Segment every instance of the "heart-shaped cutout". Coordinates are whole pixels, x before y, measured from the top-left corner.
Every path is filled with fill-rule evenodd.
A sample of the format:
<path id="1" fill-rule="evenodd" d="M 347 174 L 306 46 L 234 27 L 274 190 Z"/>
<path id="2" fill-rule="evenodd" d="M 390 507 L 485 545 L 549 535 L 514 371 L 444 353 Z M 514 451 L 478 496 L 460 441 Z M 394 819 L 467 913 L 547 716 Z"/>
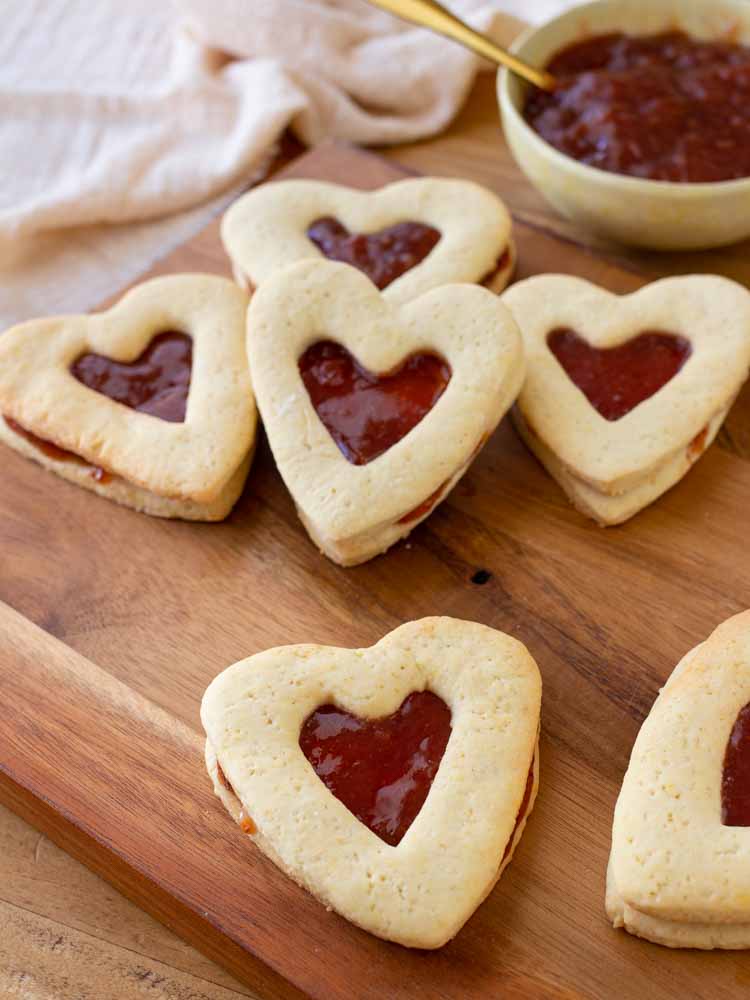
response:
<path id="1" fill-rule="evenodd" d="M 388 844 L 394 846 L 399 843 L 419 812 L 428 794 L 444 753 L 451 731 L 451 713 L 443 700 L 429 691 L 411 693 L 391 716 L 370 720 L 361 719 L 333 705 L 321 706 L 304 722 L 299 739 L 301 749 L 326 787 L 364 824 Z"/>
<path id="2" fill-rule="evenodd" d="M 522 437 L 580 510 L 603 525 L 622 523 L 677 483 L 712 442 L 750 368 L 750 293 L 740 285 L 718 276 L 704 275 L 664 279 L 621 298 L 580 279 L 561 275 L 543 275 L 516 284 L 502 296 L 522 329 L 529 371 L 513 417 Z"/>
<path id="3" fill-rule="evenodd" d="M 0 434 L 2 441 L 68 480 L 128 506 L 154 515 L 216 521 L 226 516 L 239 496 L 248 471 L 255 436 L 256 414 L 244 345 L 247 296 L 227 280 L 205 275 L 185 275 L 153 279 L 129 291 L 114 307 L 102 313 L 37 320 L 11 329 L 0 338 Z"/>
<path id="4" fill-rule="evenodd" d="M 660 331 L 645 331 L 622 344 L 607 348 L 595 348 L 571 329 L 556 329 L 547 336 L 548 346 L 571 380 L 583 393 L 599 414 L 609 421 L 619 420 L 666 385 L 680 370 L 690 356 L 691 346 L 687 338 Z"/>
<path id="5" fill-rule="evenodd" d="M 750 948 L 750 746 L 750 611 L 727 620 L 681 660 L 657 698 L 637 737 L 615 810 L 607 888 L 607 911 L 615 926 L 659 943 L 677 947 L 716 948 Z"/>
<path id="6" fill-rule="evenodd" d="M 184 422 L 192 369 L 192 339 L 186 334 L 175 331 L 163 331 L 155 336 L 139 356 L 133 362 L 119 362 L 100 354 L 86 353 L 75 360 L 71 367 L 71 373 L 81 383 L 113 400 L 140 412 L 171 422 Z"/>
<path id="7" fill-rule="evenodd" d="M 400 222 L 374 233 L 352 233 L 337 219 L 329 217 L 315 220 L 307 230 L 308 237 L 327 259 L 349 264 L 360 270 L 381 290 L 423 261 L 439 242 L 442 234 L 434 227 L 411 221 Z"/>
<path id="8" fill-rule="evenodd" d="M 294 262 L 324 257 L 348 263 L 364 271 L 394 305 L 407 302 L 430 290 L 454 282 L 484 283 L 492 290 L 499 293 L 509 282 L 515 261 L 510 214 L 495 194 L 471 182 L 433 178 L 409 178 L 368 193 L 333 184 L 308 180 L 281 181 L 258 186 L 237 200 L 223 217 L 221 234 L 238 282 L 255 290 L 273 275 Z"/>
<path id="9" fill-rule="evenodd" d="M 347 460 L 356 465 L 364 465 L 378 457 L 409 433 L 435 405 L 450 381 L 450 367 L 436 355 L 423 353 L 410 355 L 394 373 L 379 376 L 367 371 L 342 345 L 323 341 L 310 346 L 299 359 L 299 370 L 315 411 Z"/>
<path id="10" fill-rule="evenodd" d="M 722 805 L 722 822 L 726 826 L 750 827 L 750 704 L 746 704 L 740 711 L 736 719 L 729 738 L 725 752 L 721 791 Z"/>
<path id="11" fill-rule="evenodd" d="M 311 537 L 331 559 L 350 566 L 384 551 L 422 520 L 456 483 L 514 399 L 523 379 L 524 359 L 519 335 L 511 316 L 493 294 L 477 286 L 446 286 L 396 310 L 369 281 L 353 267 L 325 261 L 305 261 L 270 278 L 253 297 L 248 314 L 248 351 L 257 398 L 274 458 Z"/>
<path id="12" fill-rule="evenodd" d="M 203 697 L 201 716 L 207 737 L 206 760 L 216 793 L 237 822 L 272 860 L 324 903 L 372 933 L 413 947 L 439 948 L 456 933 L 495 884 L 519 840 L 537 790 L 536 758 L 541 692 L 539 672 L 528 652 L 517 640 L 482 625 L 445 618 L 429 618 L 401 626 L 371 648 L 355 650 L 307 645 L 274 648 L 231 666 L 214 680 Z M 418 804 L 407 788 L 417 759 L 424 789 L 431 780 L 426 797 Z M 346 789 L 326 787 L 343 775 Z M 378 830 L 369 829 L 373 808 L 379 819 Z"/>

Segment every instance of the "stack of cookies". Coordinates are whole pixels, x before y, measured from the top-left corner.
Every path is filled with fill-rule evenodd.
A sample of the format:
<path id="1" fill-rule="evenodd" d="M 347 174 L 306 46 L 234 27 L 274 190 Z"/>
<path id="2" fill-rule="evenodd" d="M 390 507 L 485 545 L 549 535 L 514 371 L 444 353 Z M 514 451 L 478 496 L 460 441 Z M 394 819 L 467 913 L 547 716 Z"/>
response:
<path id="1" fill-rule="evenodd" d="M 468 181 L 408 179 L 367 194 L 326 183 L 293 180 L 260 187 L 238 200 L 223 219 L 222 234 L 236 282 L 201 274 L 157 278 L 133 289 L 106 313 L 36 320 L 11 329 L 0 338 L 0 437 L 6 445 L 86 489 L 147 514 L 203 521 L 225 519 L 242 492 L 254 453 L 259 410 L 275 462 L 311 538 L 330 559 L 347 567 L 370 559 L 410 533 L 450 493 L 511 407 L 518 432 L 579 510 L 603 526 L 624 522 L 676 483 L 710 446 L 750 370 L 750 292 L 726 279 L 705 275 L 667 279 L 620 298 L 577 278 L 542 274 L 505 289 L 516 265 L 510 215 L 496 195 Z M 246 834 L 286 872 L 336 911 L 375 934 L 413 947 L 438 948 L 454 935 L 491 889 L 514 853 L 537 793 L 541 679 L 532 657 L 515 639 L 480 625 L 443 617 L 405 624 L 369 649 L 347 650 L 307 645 L 274 649 L 235 664 L 213 681 L 202 702 L 207 767 L 218 796 Z M 615 816 L 606 908 L 615 926 L 672 946 L 743 947 L 750 945 L 747 899 L 731 886 L 749 848 L 736 828 L 750 825 L 749 626 L 746 614 L 733 619 L 684 659 L 657 701 L 637 741 Z"/>
<path id="2" fill-rule="evenodd" d="M 136 288 L 106 313 L 32 321 L 8 331 L 0 342 L 0 437 L 7 444 L 78 485 L 152 515 L 214 521 L 226 517 L 242 491 L 255 444 L 257 402 L 275 460 L 306 528 L 319 549 L 342 566 L 364 562 L 405 536 L 446 497 L 513 403 L 517 431 L 582 512 L 604 526 L 627 520 L 679 480 L 713 441 L 750 368 L 750 295 L 727 279 L 703 275 L 660 281 L 622 299 L 577 278 L 551 274 L 529 278 L 499 296 L 512 276 L 516 256 L 509 213 L 497 196 L 470 182 L 427 178 L 403 180 L 369 194 L 324 182 L 297 180 L 263 185 L 238 200 L 223 218 L 222 235 L 237 283 L 198 274 L 156 279 Z"/>
<path id="3" fill-rule="evenodd" d="M 497 296 L 511 276 L 515 258 L 509 214 L 498 197 L 470 182 L 411 178 L 369 195 L 331 184 L 297 180 L 260 187 L 240 199 L 226 214 L 221 232 L 240 288 L 224 279 L 194 274 L 152 280 L 132 290 L 106 313 L 31 321 L 7 332 L 0 343 L 0 433 L 4 442 L 58 474 L 101 495 L 153 515 L 210 521 L 226 517 L 241 493 L 255 446 L 257 401 L 276 462 L 313 540 L 333 560 L 347 566 L 369 559 L 409 533 L 452 489 L 516 398 L 524 378 L 524 357 L 519 327 Z"/>

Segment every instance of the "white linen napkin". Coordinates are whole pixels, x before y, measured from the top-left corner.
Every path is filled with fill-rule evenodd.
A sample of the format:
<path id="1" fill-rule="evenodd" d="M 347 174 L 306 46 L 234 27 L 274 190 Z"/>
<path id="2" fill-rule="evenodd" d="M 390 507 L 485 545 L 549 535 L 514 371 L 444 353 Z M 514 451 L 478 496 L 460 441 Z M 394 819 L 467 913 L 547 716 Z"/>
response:
<path id="1" fill-rule="evenodd" d="M 157 258 L 194 234 L 263 168 L 277 139 L 288 124 L 306 144 L 333 136 L 363 144 L 394 143 L 430 135 L 444 129 L 461 106 L 478 68 L 478 60 L 460 46 L 394 19 L 361 0 L 96 0 L 0 0 L 0 302 L 0 328 L 36 315 L 86 310 L 138 276 Z M 513 14 L 541 20 L 567 4 L 565 0 L 449 0 L 451 8 L 505 42 L 514 34 Z"/>

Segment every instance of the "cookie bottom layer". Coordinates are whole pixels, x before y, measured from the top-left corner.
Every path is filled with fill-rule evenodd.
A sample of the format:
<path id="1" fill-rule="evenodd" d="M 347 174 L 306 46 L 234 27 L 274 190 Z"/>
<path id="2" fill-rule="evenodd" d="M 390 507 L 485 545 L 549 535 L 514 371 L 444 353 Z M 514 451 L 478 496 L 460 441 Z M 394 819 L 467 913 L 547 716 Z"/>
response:
<path id="1" fill-rule="evenodd" d="M 512 415 L 515 427 L 528 448 L 533 452 L 548 472 L 560 485 L 572 503 L 580 512 L 596 521 L 601 526 L 612 526 L 623 523 L 655 500 L 678 482 L 712 443 L 731 407 L 733 401 L 713 417 L 707 426 L 699 447 L 689 446 L 678 450 L 629 489 L 619 494 L 611 495 L 603 492 L 578 476 L 560 461 L 557 457 L 531 429 L 517 406 L 513 408 Z"/>
<path id="2" fill-rule="evenodd" d="M 185 498 L 171 498 L 158 495 L 115 475 L 104 481 L 99 481 L 93 476 L 93 466 L 72 461 L 50 458 L 7 426 L 5 420 L 0 417 L 0 440 L 16 451 L 64 479 L 100 496 L 148 515 L 165 518 L 212 522 L 223 520 L 231 511 L 242 492 L 253 456 L 252 451 L 246 456 L 215 498 L 208 503 L 201 503 Z"/>
<path id="3" fill-rule="evenodd" d="M 468 469 L 480 449 L 478 447 L 469 458 L 440 488 L 433 501 L 421 515 L 402 523 L 402 519 L 373 527 L 370 531 L 345 539 L 335 539 L 320 535 L 301 509 L 297 507 L 297 512 L 310 537 L 321 553 L 339 565 L 349 567 L 360 564 L 385 552 L 398 541 L 408 536 L 413 529 L 431 514 L 434 509 L 441 503 Z"/>
<path id="4" fill-rule="evenodd" d="M 539 780 L 539 742 L 537 737 L 532 764 L 533 772 L 533 783 L 524 814 L 517 819 L 512 837 L 499 866 L 496 875 L 477 904 L 477 908 L 486 899 L 509 864 L 519 843 L 534 805 L 538 790 Z M 218 761 L 212 745 L 206 739 L 205 750 L 205 762 L 208 773 L 212 781 L 215 793 L 236 823 L 240 825 L 246 813 L 240 800 L 228 784 L 220 778 Z M 289 877 L 312 895 L 316 895 L 310 887 L 300 880 L 284 864 L 260 830 L 256 829 L 253 834 L 248 834 L 263 853 L 281 870 Z M 326 900 L 315 896 L 328 909 L 332 909 Z"/>
<path id="5" fill-rule="evenodd" d="M 606 897 L 606 912 L 615 929 L 621 928 L 633 935 L 666 947 L 679 948 L 739 950 L 750 948 L 750 924 L 712 923 L 694 923 L 666 919 L 647 914 L 627 904 L 620 894 L 613 877 L 611 860 L 607 872 Z"/>

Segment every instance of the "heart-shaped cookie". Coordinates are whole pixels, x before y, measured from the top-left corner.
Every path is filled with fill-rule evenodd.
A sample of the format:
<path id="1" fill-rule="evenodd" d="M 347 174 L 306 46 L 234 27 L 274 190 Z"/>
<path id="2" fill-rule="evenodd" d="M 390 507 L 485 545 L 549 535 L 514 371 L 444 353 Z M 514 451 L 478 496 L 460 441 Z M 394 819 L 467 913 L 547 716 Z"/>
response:
<path id="1" fill-rule="evenodd" d="M 748 373 L 750 362 L 750 294 L 742 286 L 721 277 L 705 275 L 664 279 L 621 298 L 580 279 L 559 275 L 542 275 L 517 284 L 501 296 L 522 329 L 527 356 L 527 377 L 514 412 L 515 424 L 525 441 L 582 512 L 604 525 L 617 524 L 632 516 L 676 483 L 711 444 Z"/>
<path id="2" fill-rule="evenodd" d="M 111 310 L 89 316 L 67 316 L 30 321 L 0 336 L 0 440 L 67 479 L 118 502 L 153 515 L 215 521 L 227 516 L 244 486 L 255 438 L 256 410 L 249 377 L 245 347 L 246 295 L 227 280 L 199 274 L 153 279 L 131 290 Z"/>
<path id="3" fill-rule="evenodd" d="M 520 838 L 536 794 L 541 681 L 537 667 L 525 647 L 511 637 L 481 625 L 448 618 L 428 618 L 401 626 L 371 648 L 355 650 L 309 645 L 281 647 L 258 654 L 229 667 L 212 682 L 203 698 L 201 716 L 207 736 L 206 759 L 216 792 L 232 816 L 274 862 L 321 901 L 371 933 L 412 947 L 437 948 L 453 937 L 494 886 Z M 417 808 L 405 793 L 416 782 L 428 788 Z M 410 756 L 402 744 L 413 737 L 412 726 L 423 739 Z M 336 794 L 348 785 L 349 801 Z M 348 740 L 340 736 L 349 725 Z"/>
<path id="4" fill-rule="evenodd" d="M 523 379 L 524 363 L 520 336 L 511 315 L 493 294 L 477 286 L 457 285 L 440 287 L 399 309 L 390 306 L 369 280 L 348 265 L 311 260 L 293 265 L 266 281 L 254 296 L 248 313 L 248 349 L 255 393 L 276 463 L 311 537 L 332 560 L 350 566 L 384 551 L 421 521 L 452 488 L 515 398 Z"/>
<path id="5" fill-rule="evenodd" d="M 222 240 L 233 264 L 236 280 L 245 287 L 256 288 L 282 267 L 301 260 L 326 258 L 355 266 L 366 274 L 393 304 L 402 304 L 436 287 L 453 282 L 480 283 L 498 293 L 509 283 L 515 264 L 510 215 L 499 197 L 472 182 L 432 178 L 416 178 L 396 182 L 370 193 L 333 184 L 309 180 L 292 180 L 262 185 L 245 194 L 232 205 L 222 220 Z"/>
<path id="6" fill-rule="evenodd" d="M 672 947 L 711 948 L 750 948 L 750 619 L 750 612 L 744 612 L 723 623 L 702 643 L 684 657 L 660 693 L 637 738 L 615 811 L 607 886 L 607 912 L 614 925 L 639 936 Z"/>

